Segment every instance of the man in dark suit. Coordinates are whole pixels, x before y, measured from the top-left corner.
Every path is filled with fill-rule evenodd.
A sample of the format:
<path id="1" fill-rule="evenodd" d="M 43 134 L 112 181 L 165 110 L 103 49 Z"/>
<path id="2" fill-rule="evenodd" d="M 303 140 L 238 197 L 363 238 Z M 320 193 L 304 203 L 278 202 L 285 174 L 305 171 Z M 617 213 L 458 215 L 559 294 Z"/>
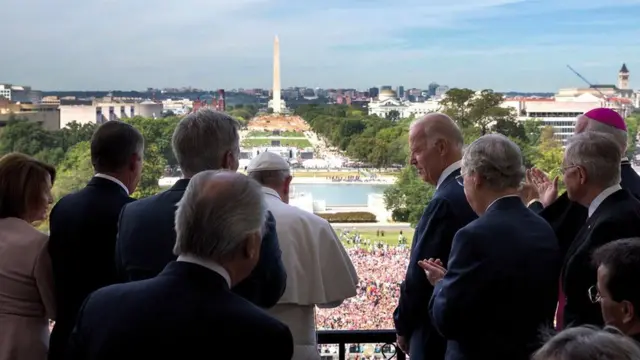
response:
<path id="1" fill-rule="evenodd" d="M 179 123 L 174 132 L 172 142 L 174 152 L 184 177 L 168 190 L 128 205 L 124 208 L 120 217 L 116 254 L 116 263 L 123 280 L 132 281 L 151 278 L 159 274 L 167 264 L 176 258 L 172 251 L 176 238 L 174 223 L 175 211 L 177 204 L 183 196 L 191 177 L 202 171 L 224 169 L 236 171 L 238 167 L 239 147 L 238 122 L 226 114 L 204 109 L 187 116 Z M 264 308 L 269 308 L 276 304 L 284 292 L 286 284 L 286 273 L 283 265 L 273 216 L 269 214 L 261 250 L 260 261 L 250 276 L 233 288 L 234 291 L 255 304 Z"/>
<path id="2" fill-rule="evenodd" d="M 558 197 L 557 178 L 552 181 L 543 173 L 536 169 L 532 169 L 528 182 L 533 183 L 537 188 L 540 199 L 529 199 L 529 208 L 537 212 L 551 224 L 555 231 L 561 246 L 561 251 L 566 252 L 577 233 L 587 219 L 587 210 L 583 205 L 570 201 L 567 192 Z M 592 132 L 599 132 L 611 135 L 620 148 L 622 153 L 626 153 L 628 137 L 626 125 L 624 119 L 614 110 L 606 108 L 597 108 L 579 116 L 576 122 L 575 133 Z M 640 199 L 640 177 L 632 167 L 628 159 L 623 157 L 620 166 L 621 180 L 620 184 L 623 189 L 627 190 L 636 197 Z"/>
<path id="3" fill-rule="evenodd" d="M 49 250 L 52 261 L 57 307 L 57 316 L 50 340 L 49 359 L 63 359 L 67 342 L 76 320 L 77 313 L 86 297 L 92 292 L 100 288 L 117 282 L 114 253 L 119 213 L 124 205 L 135 200 L 128 195 L 135 190 L 140 179 L 142 168 L 144 141 L 140 132 L 130 125 L 119 121 L 109 121 L 98 128 L 91 139 L 91 160 L 96 173 L 85 188 L 62 198 L 51 211 Z"/>
<path id="4" fill-rule="evenodd" d="M 540 345 L 539 330 L 552 324 L 556 302 L 559 265 L 559 249 L 551 226 L 525 206 L 517 194 L 524 174 L 521 152 L 517 145 L 502 135 L 484 135 L 468 146 L 462 161 L 462 182 L 469 204 L 480 217 L 458 231 L 454 239 L 447 269 L 439 259 L 426 259 L 420 262 L 429 280 L 435 287 L 429 308 L 431 318 L 436 329 L 448 340 L 446 360 L 481 359 L 504 360 L 526 360 Z"/>
<path id="5" fill-rule="evenodd" d="M 179 204 L 175 220 L 177 238 L 174 250 L 178 256 L 177 261 L 171 262 L 156 278 L 106 287 L 90 295 L 84 303 L 70 341 L 68 360 L 206 359 L 252 359 L 265 358 L 287 360 L 293 356 L 293 339 L 288 328 L 248 301 L 230 291 L 230 287 L 240 282 L 252 272 L 258 261 L 264 224 L 267 212 L 260 185 L 242 174 L 226 171 L 204 171 L 194 176 Z"/>
<path id="6" fill-rule="evenodd" d="M 565 303 L 560 316 L 561 326 L 576 326 L 585 324 L 602 325 L 603 321 L 599 306 L 591 301 L 587 295 L 589 290 L 597 281 L 596 270 L 591 261 L 591 256 L 594 250 L 605 244 L 618 239 L 640 236 L 640 202 L 630 193 L 620 187 L 620 160 L 622 153 L 614 138 L 607 134 L 595 132 L 586 132 L 574 136 L 570 139 L 566 148 L 563 166 L 564 179 L 569 199 L 586 208 L 588 218 L 568 248 L 562 264 L 561 281 Z"/>
<path id="7" fill-rule="evenodd" d="M 436 187 L 436 192 L 424 211 L 415 231 L 407 273 L 401 288 L 399 303 L 394 313 L 394 319 L 399 346 L 414 359 L 444 359 L 446 342 L 435 330 L 431 324 L 426 305 L 432 295 L 433 287 L 428 282 L 418 264 L 419 260 L 427 258 L 439 258 L 446 263 L 450 252 L 452 240 L 456 231 L 477 217 L 466 201 L 463 188 L 454 179 L 460 175 L 460 160 L 462 155 L 463 137 L 455 122 L 444 114 L 432 113 L 411 124 L 410 133 L 411 162 L 416 168 L 424 181 Z"/>

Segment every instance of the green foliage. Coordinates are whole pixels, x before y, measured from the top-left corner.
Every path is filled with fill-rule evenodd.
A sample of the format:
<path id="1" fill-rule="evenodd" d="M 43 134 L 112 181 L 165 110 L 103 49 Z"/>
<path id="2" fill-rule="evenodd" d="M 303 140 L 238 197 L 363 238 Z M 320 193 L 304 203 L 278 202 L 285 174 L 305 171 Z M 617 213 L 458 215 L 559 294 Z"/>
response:
<path id="1" fill-rule="evenodd" d="M 384 199 L 387 209 L 391 209 L 393 214 L 394 220 L 409 222 L 411 226 L 415 226 L 419 220 L 424 209 L 431 199 L 435 191 L 433 186 L 425 182 L 419 177 L 415 168 L 411 166 L 408 166 L 403 168 L 396 181 L 396 183 L 387 188 L 384 193 Z"/>
<path id="2" fill-rule="evenodd" d="M 640 114 L 635 113 L 626 118 L 625 121 L 627 126 L 628 142 L 627 147 L 627 151 L 626 155 L 632 160 L 636 151 L 638 132 L 638 126 L 640 122 Z"/>
<path id="3" fill-rule="evenodd" d="M 65 195 L 78 190 L 84 187 L 94 174 L 93 166 L 91 162 L 90 145 L 90 141 L 82 141 L 71 147 L 66 153 L 62 162 L 57 167 L 57 179 L 55 183 L 53 192 L 56 201 Z"/>
<path id="4" fill-rule="evenodd" d="M 370 223 L 377 222 L 374 214 L 367 212 L 346 212 L 342 213 L 329 213 L 317 214 L 326 220 L 331 223 Z"/>
<path id="5" fill-rule="evenodd" d="M 312 144 L 306 139 L 293 139 L 289 138 L 275 139 L 262 139 L 250 138 L 246 138 L 242 140 L 241 146 L 246 147 L 253 147 L 272 146 L 272 140 L 279 141 L 281 146 L 289 147 L 302 148 L 312 147 Z"/>

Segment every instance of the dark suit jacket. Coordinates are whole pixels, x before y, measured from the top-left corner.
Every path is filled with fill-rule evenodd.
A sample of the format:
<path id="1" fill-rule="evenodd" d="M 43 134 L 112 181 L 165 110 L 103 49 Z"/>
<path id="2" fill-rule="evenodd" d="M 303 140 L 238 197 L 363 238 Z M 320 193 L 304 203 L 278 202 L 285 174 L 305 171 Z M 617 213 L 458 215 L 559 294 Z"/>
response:
<path id="1" fill-rule="evenodd" d="M 435 193 L 432 199 L 424 211 L 415 231 L 411 251 L 410 260 L 405 279 L 401 286 L 401 291 L 399 303 L 394 313 L 394 320 L 397 333 L 410 341 L 411 359 L 443 359 L 447 342 L 434 330 L 429 317 L 427 305 L 434 289 L 426 278 L 424 272 L 418 265 L 419 260 L 431 258 L 439 258 L 446 264 L 448 260 L 454 235 L 461 228 L 478 217 L 469 206 L 464 193 L 464 188 L 457 183 L 455 177 L 459 175 L 460 171 L 456 170 L 446 178 Z"/>
<path id="2" fill-rule="evenodd" d="M 489 207 L 486 213 L 457 232 L 454 239 L 447 273 L 443 279 L 437 283 L 429 307 L 431 318 L 435 327 L 447 340 L 447 360 L 477 359 L 508 360 L 529 359 L 530 354 L 540 346 L 539 330 L 552 324 L 557 299 L 559 267 L 559 250 L 553 231 L 547 222 L 526 208 L 518 196 L 499 199 Z"/>
<path id="3" fill-rule="evenodd" d="M 607 243 L 619 239 L 640 236 L 640 202 L 626 190 L 619 190 L 605 199 L 583 226 L 569 248 L 563 262 L 562 275 L 563 292 L 566 298 L 563 323 L 569 326 L 588 324 L 599 326 L 604 325 L 599 304 L 593 304 L 588 297 L 588 289 L 597 283 L 597 270 L 592 264 L 591 256 L 594 250 Z"/>
<path id="4" fill-rule="evenodd" d="M 165 192 L 137 201 L 125 207 L 121 212 L 116 251 L 116 263 L 122 280 L 129 281 L 148 279 L 158 275 L 168 263 L 177 258 L 173 253 L 176 237 L 174 226 L 174 219 L 178 201 L 182 198 L 190 179 L 181 179 L 175 185 Z M 251 276 L 236 286 L 233 291 L 259 306 L 265 308 L 269 308 L 276 304 L 284 292 L 286 285 L 286 273 L 281 258 L 281 253 L 275 227 L 275 220 L 270 213 L 267 223 L 267 231 L 263 238 L 261 249 L 260 259 Z"/>
<path id="5" fill-rule="evenodd" d="M 565 192 L 547 208 L 543 208 L 539 202 L 535 202 L 528 207 L 537 212 L 546 220 L 550 223 L 554 230 L 559 241 L 562 253 L 565 254 L 573 240 L 587 219 L 588 209 L 580 204 L 573 202 L 568 198 L 568 194 Z M 628 160 L 621 162 L 621 187 L 640 199 L 640 177 L 631 166 Z"/>
<path id="6" fill-rule="evenodd" d="M 293 352 L 292 336 L 287 326 L 269 316 L 256 306 L 230 291 L 224 278 L 215 272 L 200 265 L 182 262 L 171 262 L 159 276 L 148 280 L 110 286 L 96 291 L 85 302 L 79 315 L 77 324 L 70 341 L 68 360 L 208 359 L 254 359 L 265 358 L 283 360 L 291 359 Z"/>
<path id="7" fill-rule="evenodd" d="M 100 288 L 117 282 L 114 255 L 118 218 L 121 210 L 124 205 L 133 201 L 119 184 L 107 179 L 94 177 L 84 189 L 64 197 L 52 208 L 50 219 L 50 231 L 49 250 L 52 262 L 57 306 L 57 318 L 50 340 L 49 359 L 62 359 L 67 342 L 76 320 L 77 313 L 86 297 L 92 292 Z"/>

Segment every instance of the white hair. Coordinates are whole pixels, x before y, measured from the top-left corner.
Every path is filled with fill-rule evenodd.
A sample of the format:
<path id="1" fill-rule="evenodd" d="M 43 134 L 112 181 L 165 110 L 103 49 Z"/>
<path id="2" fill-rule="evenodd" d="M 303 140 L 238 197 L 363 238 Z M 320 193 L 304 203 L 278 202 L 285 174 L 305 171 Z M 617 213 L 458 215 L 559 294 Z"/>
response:
<path id="1" fill-rule="evenodd" d="M 640 349 L 631 338 L 626 337 L 618 330 L 612 327 L 608 326 L 601 330 L 592 326 L 581 326 L 567 329 L 559 333 L 546 342 L 543 347 L 536 352 L 532 357 L 533 360 L 640 360 Z"/>
<path id="2" fill-rule="evenodd" d="M 172 145 L 175 156 L 183 172 L 192 176 L 202 171 L 209 170 L 216 170 L 222 168 L 224 154 L 230 150 L 239 157 L 239 123 L 229 115 L 208 109 L 201 109 L 184 117 L 179 123 L 174 131 L 172 138 Z"/>
<path id="3" fill-rule="evenodd" d="M 605 133 L 611 135 L 613 139 L 620 148 L 622 153 L 626 152 L 628 141 L 628 135 L 626 131 L 622 130 L 606 124 L 588 118 L 587 125 L 585 131 Z"/>
<path id="4" fill-rule="evenodd" d="M 451 119 L 448 115 L 441 113 L 429 113 L 422 117 L 413 121 L 410 125 L 410 129 L 417 129 L 423 132 L 425 139 L 435 141 L 442 139 L 447 140 L 450 144 L 454 145 L 457 149 L 462 150 L 464 143 L 464 139 L 460 129 L 453 119 Z"/>
<path id="5" fill-rule="evenodd" d="M 175 227 L 177 238 L 174 250 L 175 255 L 189 254 L 206 259 L 217 261 L 223 260 L 233 255 L 238 248 L 243 244 L 249 234 L 258 233 L 262 236 L 267 214 L 267 210 L 261 187 L 257 182 L 239 173 L 224 171 L 205 171 L 199 173 L 192 178 L 178 206 L 175 219 Z M 233 177 L 233 181 L 224 182 L 220 180 L 220 189 L 206 188 L 222 174 L 228 174 Z"/>
<path id="6" fill-rule="evenodd" d="M 503 190 L 520 187 L 522 181 L 525 175 L 522 156 L 520 149 L 515 143 L 503 135 L 499 134 L 488 134 L 477 139 L 466 148 L 462 160 L 462 171 L 467 174 L 473 173 L 477 174 L 486 180 L 488 187 L 497 190 Z"/>
<path id="7" fill-rule="evenodd" d="M 565 166 L 576 165 L 583 167 L 588 175 L 589 181 L 601 186 L 608 187 L 620 183 L 620 163 L 622 155 L 622 151 L 612 135 L 606 133 L 589 131 L 577 134 L 568 139 L 565 151 Z"/>

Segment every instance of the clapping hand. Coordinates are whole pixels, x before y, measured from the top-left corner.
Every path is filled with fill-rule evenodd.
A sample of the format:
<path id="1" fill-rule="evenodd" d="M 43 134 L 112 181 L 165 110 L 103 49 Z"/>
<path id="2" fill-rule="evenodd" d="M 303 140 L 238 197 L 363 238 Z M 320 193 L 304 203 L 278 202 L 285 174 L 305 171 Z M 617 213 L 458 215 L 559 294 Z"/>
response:
<path id="1" fill-rule="evenodd" d="M 536 187 L 540 196 L 540 200 L 544 207 L 548 206 L 556 200 L 558 196 L 558 179 L 557 175 L 552 182 L 547 175 L 537 168 L 533 168 L 527 171 L 527 180 L 532 182 Z"/>
<path id="2" fill-rule="evenodd" d="M 435 259 L 431 258 L 427 260 L 422 260 L 418 262 L 418 265 L 424 270 L 428 280 L 431 284 L 435 286 L 438 281 L 442 280 L 445 275 L 447 271 L 443 266 L 443 264 L 440 259 Z"/>

